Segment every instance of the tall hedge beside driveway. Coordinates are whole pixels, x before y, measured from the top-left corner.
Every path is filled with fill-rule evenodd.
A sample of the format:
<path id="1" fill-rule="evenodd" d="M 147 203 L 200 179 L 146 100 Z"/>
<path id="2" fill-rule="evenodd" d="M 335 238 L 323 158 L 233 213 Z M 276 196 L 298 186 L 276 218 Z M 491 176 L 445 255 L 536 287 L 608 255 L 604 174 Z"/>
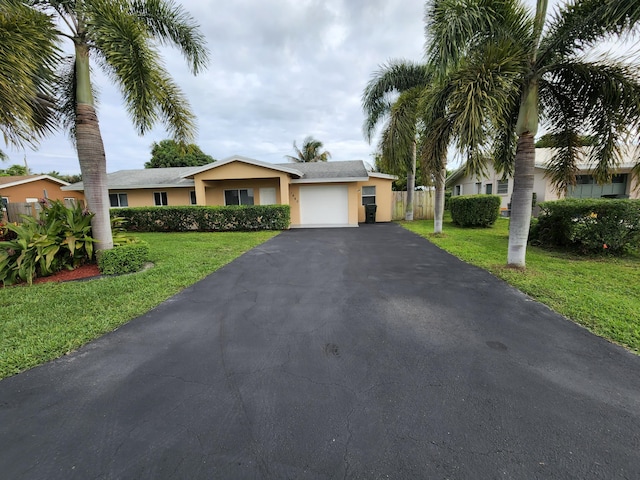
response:
<path id="1" fill-rule="evenodd" d="M 595 253 L 604 252 L 618 255 L 628 250 L 638 251 L 640 247 L 640 200 L 588 199 L 568 199 L 556 201 L 544 202 L 540 204 L 541 212 L 536 223 L 532 227 L 530 234 L 530 241 L 541 246 L 569 248 L 580 253 Z"/>
<path id="2" fill-rule="evenodd" d="M 456 224 L 463 227 L 488 227 L 494 224 L 500 214 L 501 197 L 496 195 L 489 195 L 479 194 L 476 195 L 452 196 L 449 201 L 449 205 L 452 221 Z"/>
<path id="3" fill-rule="evenodd" d="M 176 206 L 116 208 L 111 210 L 111 217 L 123 218 L 125 227 L 128 231 L 147 232 L 176 232 L 199 231 L 242 231 L 265 230 L 281 230 L 289 228 L 290 220 L 290 207 L 286 205 L 255 205 L 249 206 Z"/>

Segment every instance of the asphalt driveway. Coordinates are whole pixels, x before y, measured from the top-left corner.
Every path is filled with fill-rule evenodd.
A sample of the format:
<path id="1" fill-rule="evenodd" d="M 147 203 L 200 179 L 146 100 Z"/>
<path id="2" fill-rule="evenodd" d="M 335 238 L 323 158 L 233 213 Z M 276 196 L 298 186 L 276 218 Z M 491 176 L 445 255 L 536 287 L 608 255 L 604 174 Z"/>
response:
<path id="1" fill-rule="evenodd" d="M 8 479 L 181 479 L 452 478 L 459 479 L 640 478 L 640 358 L 593 335 L 479 269 L 460 262 L 414 234 L 390 223 L 352 229 L 292 230 L 279 235 L 141 317 L 68 356 L 0 382 L 0 477 Z"/>

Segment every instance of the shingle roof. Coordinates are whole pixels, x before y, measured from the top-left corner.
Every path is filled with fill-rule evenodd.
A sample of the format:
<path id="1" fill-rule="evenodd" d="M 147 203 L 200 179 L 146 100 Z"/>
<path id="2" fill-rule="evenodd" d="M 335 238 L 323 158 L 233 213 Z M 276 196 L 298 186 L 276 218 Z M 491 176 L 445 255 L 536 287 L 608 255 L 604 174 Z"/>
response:
<path id="1" fill-rule="evenodd" d="M 293 183 L 309 183 L 327 181 L 362 181 L 368 179 L 368 173 L 362 160 L 306 163 L 291 163 L 269 164 L 251 159 L 236 156 L 215 164 L 216 167 L 233 160 L 243 161 L 257 165 L 273 166 L 278 170 L 295 173 L 295 177 L 302 173 L 302 178 L 292 178 Z M 108 174 L 108 186 L 109 190 L 145 188 L 194 187 L 194 178 L 185 178 L 205 170 L 205 167 L 183 167 L 122 170 Z M 84 190 L 83 183 L 79 182 L 61 189 L 66 190 L 75 190 L 80 191 Z"/>
<path id="2" fill-rule="evenodd" d="M 169 168 L 157 168 L 130 170 L 121 170 L 108 174 L 108 189 L 115 189 L 154 188 L 166 187 L 193 187 L 194 183 L 193 179 L 182 178 L 183 176 L 198 167 L 171 167 Z M 66 187 L 62 190 L 84 190 L 82 181 Z"/>
<path id="3" fill-rule="evenodd" d="M 353 180 L 358 179 L 365 179 L 369 176 L 362 160 L 353 160 L 351 161 L 319 162 L 305 163 L 291 163 L 275 164 L 283 167 L 287 166 L 298 170 L 303 173 L 303 177 L 293 182 L 303 183 L 310 180 L 337 179 Z"/>

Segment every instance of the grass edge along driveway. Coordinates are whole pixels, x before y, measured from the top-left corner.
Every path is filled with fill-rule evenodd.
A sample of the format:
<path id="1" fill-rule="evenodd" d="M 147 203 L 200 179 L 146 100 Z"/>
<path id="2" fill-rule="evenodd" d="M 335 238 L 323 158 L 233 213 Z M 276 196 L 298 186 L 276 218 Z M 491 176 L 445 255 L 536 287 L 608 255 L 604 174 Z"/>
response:
<path id="1" fill-rule="evenodd" d="M 135 234 L 150 244 L 150 260 L 155 264 L 154 268 L 136 274 L 102 278 L 83 282 L 56 283 L 0 288 L 0 378 L 4 378 L 63 355 L 145 313 L 173 295 L 205 277 L 249 250 L 278 234 L 275 230 L 254 232 L 195 233 L 151 233 Z"/>
<path id="2" fill-rule="evenodd" d="M 421 236 L 464 261 L 484 269 L 559 313 L 590 330 L 594 334 L 626 347 L 636 353 L 640 353 L 640 257 L 615 258 L 610 256 L 594 257 L 583 257 L 564 252 L 547 250 L 531 246 L 527 247 L 527 268 L 523 271 L 506 267 L 509 220 L 500 218 L 493 227 L 484 229 L 460 228 L 445 218 L 442 235 L 433 235 L 433 221 L 399 222 L 403 227 Z"/>

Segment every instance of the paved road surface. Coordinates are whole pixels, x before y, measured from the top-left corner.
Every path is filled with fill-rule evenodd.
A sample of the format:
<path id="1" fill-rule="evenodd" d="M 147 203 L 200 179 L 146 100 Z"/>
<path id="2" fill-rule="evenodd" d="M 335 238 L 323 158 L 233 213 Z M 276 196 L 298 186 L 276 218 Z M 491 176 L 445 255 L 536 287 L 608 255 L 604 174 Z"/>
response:
<path id="1" fill-rule="evenodd" d="M 357 229 L 291 230 L 272 239 L 147 314 L 62 359 L 0 381 L 0 477 L 8 479 L 328 479 L 332 478 L 527 479 L 640 479 L 640 358 L 585 331 L 481 270 L 465 264 L 397 225 L 365 225 Z"/>

